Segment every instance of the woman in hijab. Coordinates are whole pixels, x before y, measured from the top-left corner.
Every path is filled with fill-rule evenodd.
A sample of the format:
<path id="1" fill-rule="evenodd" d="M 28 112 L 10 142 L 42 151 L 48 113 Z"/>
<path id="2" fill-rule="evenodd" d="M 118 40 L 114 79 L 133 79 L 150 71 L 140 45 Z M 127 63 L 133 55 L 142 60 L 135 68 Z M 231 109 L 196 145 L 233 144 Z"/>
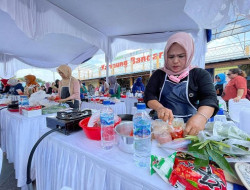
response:
<path id="1" fill-rule="evenodd" d="M 88 91 L 85 85 L 85 82 L 81 82 L 79 79 L 80 88 L 80 92 L 85 95 L 87 95 Z"/>
<path id="2" fill-rule="evenodd" d="M 66 102 L 70 107 L 75 109 L 79 109 L 80 105 L 80 86 L 78 80 L 73 77 L 72 76 L 72 71 L 70 67 L 66 65 L 60 65 L 57 70 L 62 79 L 59 83 L 58 93 L 61 99 L 60 98 L 59 102 Z"/>
<path id="3" fill-rule="evenodd" d="M 18 79 L 14 78 L 12 78 L 8 80 L 7 84 L 11 85 L 10 86 L 9 93 L 12 95 L 19 95 L 23 94 L 24 90 L 24 88 L 21 83 L 19 83 Z"/>
<path id="4" fill-rule="evenodd" d="M 194 43 L 192 37 L 188 33 L 182 32 L 178 32 L 170 37 L 167 42 L 164 52 L 164 68 L 156 70 L 151 77 L 146 87 L 144 99 L 145 102 L 149 107 L 157 112 L 157 117 L 172 124 L 173 118 L 183 118 L 186 123 L 186 127 L 184 131 L 184 135 L 188 134 L 191 135 L 197 135 L 199 131 L 204 130 L 206 122 L 211 116 L 216 114 L 218 110 L 217 98 L 215 89 L 210 74 L 205 70 L 200 68 L 196 68 L 191 65 L 194 53 Z"/>
<path id="5" fill-rule="evenodd" d="M 221 96 L 223 91 L 225 87 L 226 81 L 226 77 L 224 73 L 219 73 L 219 74 L 215 76 L 216 81 L 215 86 L 215 88 L 217 96 Z"/>
<path id="6" fill-rule="evenodd" d="M 2 92 L 0 93 L 5 93 L 9 92 L 10 86 L 7 84 L 8 80 L 9 79 L 1 79 L 2 88 Z"/>
<path id="7" fill-rule="evenodd" d="M 135 95 L 136 92 L 141 93 L 143 93 L 145 89 L 144 84 L 142 82 L 142 78 L 140 77 L 139 76 L 136 80 L 136 81 L 133 86 L 132 89 L 132 93 Z"/>
<path id="8" fill-rule="evenodd" d="M 110 78 L 109 76 L 109 81 L 110 85 L 109 86 L 109 93 L 111 97 L 115 97 L 119 99 L 120 99 L 121 88 L 119 84 L 118 85 L 117 80 L 115 76 L 111 76 Z"/>
<path id="9" fill-rule="evenodd" d="M 24 94 L 29 96 L 35 92 L 39 91 L 38 90 L 39 85 L 40 86 L 36 81 L 36 77 L 33 75 L 27 75 L 23 78 L 25 79 L 26 85 L 24 89 Z"/>

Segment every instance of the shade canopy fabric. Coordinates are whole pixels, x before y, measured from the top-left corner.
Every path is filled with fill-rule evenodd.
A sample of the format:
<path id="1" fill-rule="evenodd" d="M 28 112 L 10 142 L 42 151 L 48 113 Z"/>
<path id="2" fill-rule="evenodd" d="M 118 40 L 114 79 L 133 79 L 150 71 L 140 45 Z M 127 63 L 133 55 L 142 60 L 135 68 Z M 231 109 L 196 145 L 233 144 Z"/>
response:
<path id="1" fill-rule="evenodd" d="M 194 38 L 196 49 L 193 64 L 204 68 L 204 60 L 206 49 L 206 43 L 205 28 L 214 28 L 224 24 L 237 14 L 243 14 L 249 17 L 250 4 L 249 0 L 221 0 L 215 1 L 211 4 L 204 0 L 159 0 L 155 1 L 147 0 L 128 0 L 124 1 L 120 0 L 111 0 L 107 1 L 99 0 L 6 0 L 0 0 L 0 77 L 11 77 L 18 69 L 32 66 L 42 68 L 54 68 L 62 64 L 77 65 L 94 56 L 98 50 L 102 50 L 106 56 L 106 62 L 111 62 L 119 52 L 129 49 L 141 49 L 146 48 L 159 49 L 163 49 L 169 36 L 178 31 L 185 31 L 191 33 Z"/>

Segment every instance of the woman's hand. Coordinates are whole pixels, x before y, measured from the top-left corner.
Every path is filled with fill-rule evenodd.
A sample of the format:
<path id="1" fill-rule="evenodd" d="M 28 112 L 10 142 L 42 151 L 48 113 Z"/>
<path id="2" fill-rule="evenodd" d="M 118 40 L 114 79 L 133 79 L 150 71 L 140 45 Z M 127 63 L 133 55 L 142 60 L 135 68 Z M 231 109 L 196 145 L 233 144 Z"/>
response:
<path id="1" fill-rule="evenodd" d="M 239 102 L 241 98 L 242 97 L 238 96 L 232 100 L 235 102 Z"/>
<path id="2" fill-rule="evenodd" d="M 187 135 L 198 135 L 199 132 L 203 130 L 204 130 L 206 122 L 207 122 L 206 118 L 204 116 L 197 114 L 196 114 L 192 116 L 188 121 L 186 125 L 186 127 L 184 131 L 184 136 Z"/>
<path id="3" fill-rule="evenodd" d="M 18 89 L 16 90 L 19 95 L 22 95 L 23 93 L 21 89 Z"/>
<path id="4" fill-rule="evenodd" d="M 169 109 L 164 107 L 162 107 L 156 110 L 157 112 L 158 118 L 164 120 L 162 121 L 167 121 L 168 119 L 168 123 L 171 125 L 174 118 L 172 111 L 172 110 Z"/>

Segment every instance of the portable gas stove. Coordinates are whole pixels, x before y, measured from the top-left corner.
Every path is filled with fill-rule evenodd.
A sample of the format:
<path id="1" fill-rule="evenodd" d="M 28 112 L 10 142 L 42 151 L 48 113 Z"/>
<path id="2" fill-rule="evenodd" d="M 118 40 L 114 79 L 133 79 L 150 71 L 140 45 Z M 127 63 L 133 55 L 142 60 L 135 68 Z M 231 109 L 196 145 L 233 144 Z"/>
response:
<path id="1" fill-rule="evenodd" d="M 47 125 L 47 127 L 53 129 L 58 128 L 62 130 L 58 130 L 66 135 L 69 135 L 71 132 L 76 131 L 81 129 L 82 128 L 78 125 L 81 120 L 87 117 L 90 117 L 92 113 L 91 110 L 83 110 L 85 111 L 75 112 L 57 112 L 57 116 L 50 116 L 46 117 Z"/>

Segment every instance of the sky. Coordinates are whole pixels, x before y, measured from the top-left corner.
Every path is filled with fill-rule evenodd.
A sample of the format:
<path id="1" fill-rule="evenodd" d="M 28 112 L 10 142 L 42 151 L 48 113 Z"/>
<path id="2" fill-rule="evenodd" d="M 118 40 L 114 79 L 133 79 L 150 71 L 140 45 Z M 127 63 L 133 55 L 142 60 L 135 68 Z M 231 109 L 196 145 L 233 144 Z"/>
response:
<path id="1" fill-rule="evenodd" d="M 37 79 L 38 78 L 39 78 L 45 81 L 46 82 L 53 82 L 57 79 L 61 79 L 60 75 L 56 72 L 53 72 L 47 69 L 41 69 L 34 68 L 30 69 L 24 69 L 17 71 L 16 76 L 18 78 L 20 78 L 25 76 L 29 74 L 35 75 Z"/>

